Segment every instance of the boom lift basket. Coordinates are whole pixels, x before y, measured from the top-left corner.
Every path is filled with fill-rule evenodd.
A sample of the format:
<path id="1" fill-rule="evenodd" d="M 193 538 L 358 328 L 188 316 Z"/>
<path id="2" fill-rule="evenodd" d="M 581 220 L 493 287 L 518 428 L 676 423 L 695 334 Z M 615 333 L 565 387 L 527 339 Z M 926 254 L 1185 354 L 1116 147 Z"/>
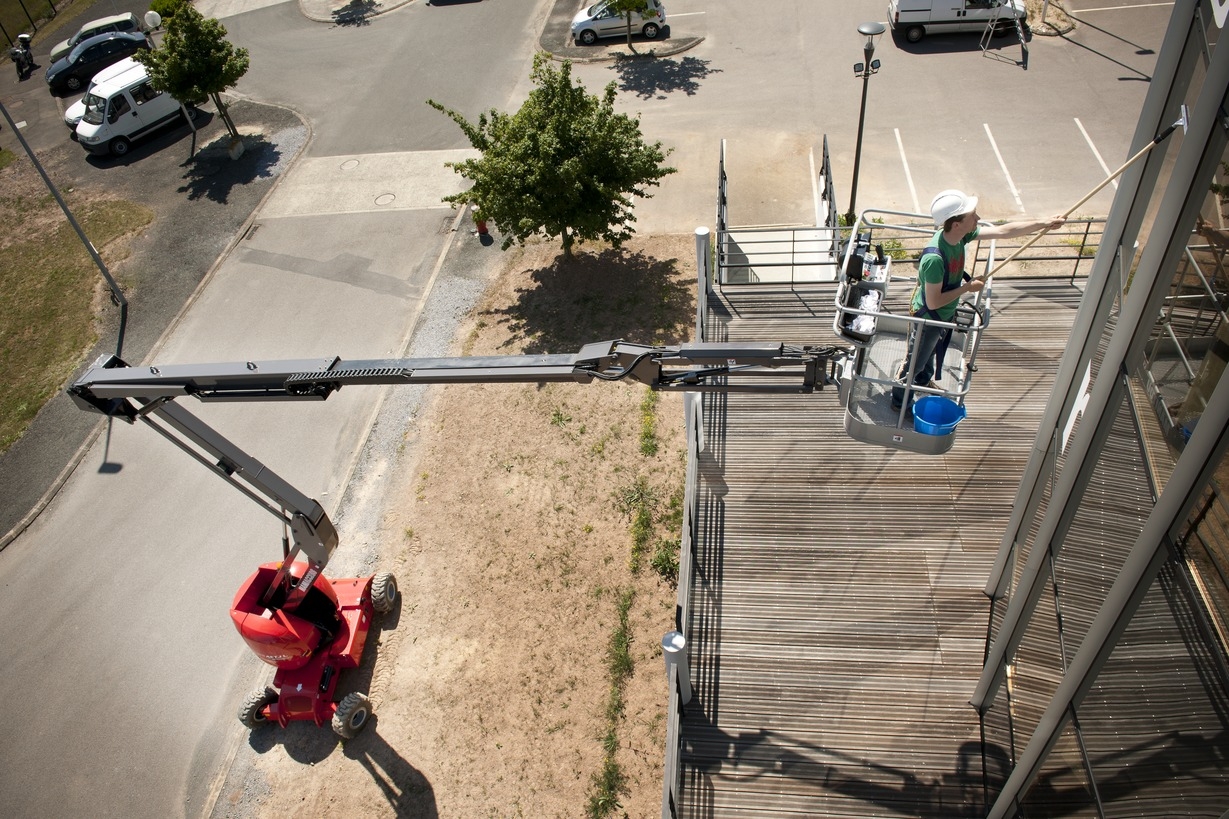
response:
<path id="1" fill-rule="evenodd" d="M 979 344 L 989 316 L 987 287 L 975 302 L 960 305 L 952 323 L 889 312 L 888 295 L 891 288 L 906 285 L 905 297 L 912 293 L 917 275 L 892 279 L 893 259 L 876 246 L 874 232 L 882 226 L 865 221 L 865 211 L 852 230 L 835 298 L 834 333 L 854 347 L 854 354 L 845 360 L 839 377 L 845 429 L 854 440 L 930 455 L 944 454 L 955 444 L 956 424 L 935 425 L 923 422 L 915 426 L 911 404 L 926 395 L 939 396 L 957 405 L 956 415 L 963 418 L 965 398 L 969 390 Z M 900 372 L 912 345 L 927 325 L 951 330 L 951 339 L 931 386 L 913 385 L 911 376 L 921 365 L 910 355 L 910 371 L 902 382 Z M 892 409 L 892 388 L 902 388 L 904 399 L 899 410 Z M 908 302 L 900 299 L 896 309 L 907 311 Z"/>

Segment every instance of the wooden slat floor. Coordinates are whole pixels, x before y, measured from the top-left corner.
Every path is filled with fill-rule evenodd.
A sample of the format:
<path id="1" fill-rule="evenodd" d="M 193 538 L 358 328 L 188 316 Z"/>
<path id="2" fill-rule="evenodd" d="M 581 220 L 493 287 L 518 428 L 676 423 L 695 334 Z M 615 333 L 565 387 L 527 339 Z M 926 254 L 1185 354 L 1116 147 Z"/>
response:
<path id="1" fill-rule="evenodd" d="M 938 458 L 877 447 L 848 439 L 835 388 L 809 396 L 707 395 L 705 406 L 707 446 L 702 453 L 697 567 L 688 617 L 695 696 L 683 720 L 683 817 L 793 816 L 980 816 L 982 772 L 977 714 L 967 703 L 980 672 L 989 612 L 983 591 L 1082 291 L 1063 280 L 997 280 L 992 320 L 984 336 L 976 374 L 953 450 Z M 709 314 L 708 340 L 833 344 L 831 288 L 807 290 L 726 289 Z"/>

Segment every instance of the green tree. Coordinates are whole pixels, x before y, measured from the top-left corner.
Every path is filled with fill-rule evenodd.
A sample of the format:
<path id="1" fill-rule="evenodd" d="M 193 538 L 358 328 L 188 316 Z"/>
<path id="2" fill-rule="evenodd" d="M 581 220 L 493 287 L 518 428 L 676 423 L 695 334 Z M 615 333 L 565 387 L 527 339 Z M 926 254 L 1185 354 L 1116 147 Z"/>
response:
<path id="1" fill-rule="evenodd" d="M 548 53 L 536 54 L 531 75 L 535 87 L 517 113 L 510 115 L 492 109 L 474 124 L 432 99 L 427 103 L 454 120 L 482 156 L 447 165 L 474 183 L 469 190 L 443 199 L 456 205 L 477 204 L 477 217 L 494 221 L 505 234 L 504 249 L 537 233 L 560 238 L 565 256 L 571 258 L 574 241 L 605 240 L 616 248 L 633 235 L 632 197 L 649 198 L 646 188 L 676 170 L 663 164 L 666 155 L 660 143 L 647 144 L 642 137 L 638 119 L 614 112 L 615 82 L 608 83 L 601 98 L 572 83 L 570 61 L 555 69 Z"/>
<path id="2" fill-rule="evenodd" d="M 238 140 L 239 134 L 219 94 L 236 84 L 249 68 L 248 50 L 234 46 L 225 39 L 226 29 L 217 19 L 204 17 L 193 6 L 185 4 L 168 20 L 162 46 L 154 50 L 138 52 L 135 58 L 147 68 L 153 87 L 166 92 L 184 103 L 198 104 L 207 98 L 212 99 L 219 116 L 233 139 Z"/>
<path id="3" fill-rule="evenodd" d="M 629 48 L 633 47 L 632 40 L 631 13 L 647 13 L 650 8 L 648 0 L 608 0 L 608 7 L 613 10 L 623 15 L 625 20 L 627 41 Z"/>

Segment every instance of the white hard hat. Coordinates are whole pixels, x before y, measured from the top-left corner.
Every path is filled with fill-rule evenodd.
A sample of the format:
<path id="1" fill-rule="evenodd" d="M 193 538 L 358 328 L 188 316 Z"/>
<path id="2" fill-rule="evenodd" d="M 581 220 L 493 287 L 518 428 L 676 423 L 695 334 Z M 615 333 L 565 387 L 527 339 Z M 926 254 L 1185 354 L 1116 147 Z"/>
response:
<path id="1" fill-rule="evenodd" d="M 974 196 L 969 196 L 958 190 L 951 189 L 940 192 L 933 200 L 931 204 L 931 213 L 936 227 L 942 227 L 948 219 L 970 213 L 976 209 L 978 202 L 978 198 Z"/>

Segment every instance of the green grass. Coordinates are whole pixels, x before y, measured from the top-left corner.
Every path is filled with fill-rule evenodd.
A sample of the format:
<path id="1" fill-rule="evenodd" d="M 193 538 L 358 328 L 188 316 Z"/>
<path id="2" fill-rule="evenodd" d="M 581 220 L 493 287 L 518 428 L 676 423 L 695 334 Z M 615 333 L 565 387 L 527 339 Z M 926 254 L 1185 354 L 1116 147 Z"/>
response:
<path id="1" fill-rule="evenodd" d="M 659 452 L 659 443 L 656 431 L 656 411 L 659 401 L 658 393 L 646 388 L 645 395 L 640 404 L 640 454 L 651 457 Z"/>
<path id="2" fill-rule="evenodd" d="M 618 747 L 618 729 L 623 717 L 625 706 L 623 696 L 624 687 L 634 670 L 634 662 L 630 654 L 631 641 L 630 610 L 636 593 L 630 589 L 621 591 L 617 604 L 618 623 L 608 642 L 606 664 L 610 684 L 605 715 L 606 727 L 602 738 L 604 754 L 602 769 L 593 778 L 586 815 L 591 819 L 605 819 L 620 808 L 619 795 L 627 790 L 626 780 L 616 758 Z"/>
<path id="3" fill-rule="evenodd" d="M 9 191 L 0 179 L 0 249 L 5 261 L 0 268 L 0 451 L 4 451 L 16 441 L 47 400 L 62 387 L 96 339 L 93 298 L 101 277 L 91 258 L 49 194 L 22 196 Z M 152 210 L 124 201 L 104 201 L 73 212 L 94 245 L 98 248 L 153 221 Z M 12 155 L 0 155 L 1 167 L 12 163 Z"/>

